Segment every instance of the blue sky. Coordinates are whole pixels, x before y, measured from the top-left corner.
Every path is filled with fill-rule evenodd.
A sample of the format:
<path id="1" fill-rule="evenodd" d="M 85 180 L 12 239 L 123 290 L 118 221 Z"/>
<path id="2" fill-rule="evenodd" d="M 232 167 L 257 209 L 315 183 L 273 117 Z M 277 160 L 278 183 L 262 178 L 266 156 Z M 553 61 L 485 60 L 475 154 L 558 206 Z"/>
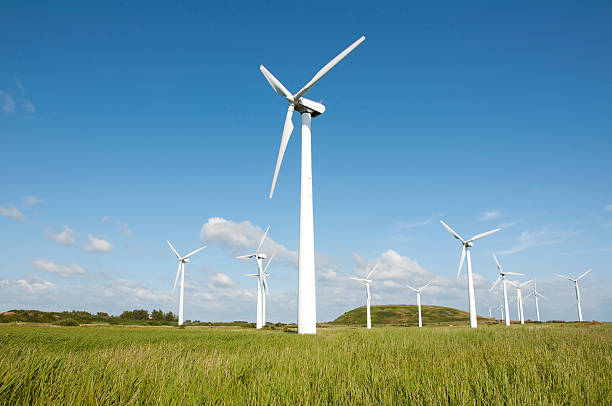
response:
<path id="1" fill-rule="evenodd" d="M 465 280 L 454 280 L 461 247 L 438 223 L 442 218 L 465 238 L 502 225 L 503 231 L 479 241 L 472 251 L 480 315 L 498 298 L 487 290 L 497 274 L 490 254 L 496 251 L 504 269 L 538 277 L 538 288 L 551 299 L 541 305 L 545 319 L 576 319 L 572 285 L 552 276 L 556 273 L 577 275 L 592 267 L 594 271 L 582 281 L 584 318 L 612 321 L 610 261 L 612 257 L 612 49 L 612 7 L 604 2 L 585 5 L 562 2 L 504 5 L 461 5 L 443 2 L 430 5 L 337 3 L 312 5 L 251 3 L 170 5 L 159 2 L 87 4 L 38 2 L 0 5 L 0 138 L 0 308 L 77 309 L 114 312 L 137 307 L 176 310 L 178 299 L 171 291 L 176 264 L 164 240 L 170 239 L 181 253 L 209 244 L 188 266 L 185 318 L 205 320 L 255 319 L 255 282 L 243 276 L 255 266 L 232 257 L 252 250 L 266 225 L 272 225 L 267 250 L 282 249 L 276 264 L 271 265 L 269 320 L 293 321 L 296 317 L 299 175 L 299 117 L 285 156 L 274 199 L 267 199 L 287 104 L 267 84 L 258 68 L 262 63 L 294 93 L 323 65 L 362 34 L 367 40 L 311 89 L 307 97 L 326 104 L 326 113 L 313 120 L 313 173 L 318 284 L 318 319 L 327 321 L 366 301 L 362 287 L 347 278 L 379 263 L 372 288 L 374 304 L 416 302 L 404 285 L 436 280 L 437 286 L 423 295 L 423 302 L 467 308 Z M 533 304 L 527 303 L 527 317 L 534 318 Z"/>

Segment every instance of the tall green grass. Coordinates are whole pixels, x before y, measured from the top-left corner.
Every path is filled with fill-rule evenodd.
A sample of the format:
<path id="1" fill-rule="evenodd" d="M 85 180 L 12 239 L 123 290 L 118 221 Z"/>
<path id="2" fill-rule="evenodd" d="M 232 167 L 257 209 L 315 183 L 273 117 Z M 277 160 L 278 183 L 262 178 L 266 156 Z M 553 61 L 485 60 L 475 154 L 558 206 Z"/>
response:
<path id="1" fill-rule="evenodd" d="M 303 336 L 277 330 L 257 330 L 239 328 L 89 327 L 0 326 L 0 403 L 13 404 L 394 404 L 612 404 L 612 325 L 568 325 L 487 326 L 474 330 L 464 327 L 406 328 L 396 327 L 375 328 L 370 331 L 360 328 L 320 328 L 316 336 Z"/>

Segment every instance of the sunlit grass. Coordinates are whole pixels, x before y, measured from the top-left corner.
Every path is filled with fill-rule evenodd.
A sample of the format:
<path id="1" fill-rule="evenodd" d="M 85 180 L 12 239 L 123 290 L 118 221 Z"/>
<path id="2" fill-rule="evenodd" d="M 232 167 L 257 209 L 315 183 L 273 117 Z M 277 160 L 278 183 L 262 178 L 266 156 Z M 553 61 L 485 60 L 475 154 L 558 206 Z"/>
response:
<path id="1" fill-rule="evenodd" d="M 10 404 L 301 404 L 535 404 L 612 404 L 612 325 L 569 325 L 485 326 L 476 330 L 462 327 L 404 328 L 400 327 L 319 329 L 317 336 L 303 336 L 278 330 L 259 331 L 241 328 L 87 327 L 0 326 L 0 402 Z"/>

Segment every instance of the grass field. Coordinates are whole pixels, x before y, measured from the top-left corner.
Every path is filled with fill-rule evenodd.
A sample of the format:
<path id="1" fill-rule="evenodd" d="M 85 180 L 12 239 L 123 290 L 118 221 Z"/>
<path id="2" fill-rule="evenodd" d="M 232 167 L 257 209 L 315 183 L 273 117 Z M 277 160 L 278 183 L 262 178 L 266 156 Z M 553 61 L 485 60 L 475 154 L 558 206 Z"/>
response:
<path id="1" fill-rule="evenodd" d="M 427 327 L 422 329 L 401 327 L 359 328 L 320 328 L 316 336 L 303 336 L 280 330 L 257 330 L 246 328 L 214 327 L 191 328 L 104 326 L 58 327 L 23 325 L 0 325 L 0 404 L 394 404 L 612 404 L 612 325 L 587 323 L 511 326 L 484 326 L 475 330 L 464 327 Z"/>

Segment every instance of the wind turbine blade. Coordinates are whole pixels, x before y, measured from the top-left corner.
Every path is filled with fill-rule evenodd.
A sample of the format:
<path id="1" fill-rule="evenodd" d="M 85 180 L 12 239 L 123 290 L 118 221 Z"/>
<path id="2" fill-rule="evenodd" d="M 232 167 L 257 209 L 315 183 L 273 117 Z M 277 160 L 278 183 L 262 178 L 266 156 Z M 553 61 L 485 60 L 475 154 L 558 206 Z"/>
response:
<path id="1" fill-rule="evenodd" d="M 237 259 L 246 259 L 254 257 L 257 254 L 250 254 L 246 255 L 236 256 Z"/>
<path id="2" fill-rule="evenodd" d="M 261 248 L 263 244 L 270 227 L 271 226 L 268 226 L 262 238 L 256 251 L 256 254 L 259 254 Z"/>
<path id="3" fill-rule="evenodd" d="M 466 253 L 466 248 L 464 244 L 462 247 L 462 251 L 461 255 L 460 262 L 457 273 L 457 279 L 459 279 L 460 273 L 465 259 Z"/>
<path id="4" fill-rule="evenodd" d="M 504 272 L 505 275 L 521 276 L 524 276 L 524 274 L 518 273 L 508 272 Z"/>
<path id="5" fill-rule="evenodd" d="M 408 287 L 412 290 L 416 292 L 418 292 L 418 290 L 413 287 L 409 285 L 405 285 Z"/>
<path id="6" fill-rule="evenodd" d="M 297 93 L 293 97 L 294 100 L 297 100 L 301 97 L 318 81 L 330 70 L 338 63 L 344 58 L 355 48 L 362 42 L 365 40 L 365 36 L 362 36 L 356 41 L 343 51 L 334 58 L 326 65 L 320 70 L 316 74 L 307 85 L 306 85 Z"/>
<path id="7" fill-rule="evenodd" d="M 509 280 L 506 280 L 507 282 L 516 287 L 519 287 L 519 284 L 517 282 Z"/>
<path id="8" fill-rule="evenodd" d="M 492 254 L 493 256 L 498 269 L 499 269 L 500 272 L 503 272 L 501 266 L 498 261 L 498 259 L 497 259 L 495 254 Z"/>
<path id="9" fill-rule="evenodd" d="M 528 281 L 523 283 L 518 286 L 521 287 L 522 287 L 530 283 L 531 282 L 533 281 L 531 280 Z"/>
<path id="10" fill-rule="evenodd" d="M 288 99 L 292 100 L 293 98 L 292 94 L 291 94 L 277 78 L 262 65 L 260 65 L 260 70 L 263 74 L 269 83 L 273 88 L 276 92 L 278 94 L 282 97 L 288 98 Z"/>
<path id="11" fill-rule="evenodd" d="M 259 276 L 259 274 L 244 274 L 244 276 L 255 277 Z"/>
<path id="12" fill-rule="evenodd" d="M 280 169 L 286 148 L 291 135 L 294 128 L 292 121 L 292 116 L 294 109 L 294 105 L 290 104 L 287 112 L 282 134 L 281 143 L 279 149 L 276 166 L 270 191 L 269 198 L 272 198 Z"/>
<path id="13" fill-rule="evenodd" d="M 367 275 L 365 279 L 369 279 L 372 274 L 376 269 L 377 267 L 377 263 L 371 270 L 368 275 Z"/>
<path id="14" fill-rule="evenodd" d="M 266 277 L 264 277 L 262 278 L 264 289 L 264 293 L 268 295 L 268 296 L 270 295 L 268 286 Z"/>
<path id="15" fill-rule="evenodd" d="M 267 270 L 271 262 L 277 253 L 277 251 L 275 251 L 272 255 L 267 261 L 266 266 L 264 268 L 263 272 L 265 273 Z"/>
<path id="16" fill-rule="evenodd" d="M 185 259 L 186 259 L 195 254 L 206 248 L 206 246 L 204 246 L 200 248 L 191 252 L 182 258 Z"/>
<path id="17" fill-rule="evenodd" d="M 536 291 L 535 294 L 548 301 L 549 299 L 540 293 Z"/>
<path id="18" fill-rule="evenodd" d="M 576 277 L 576 281 L 580 280 L 581 279 L 593 270 L 591 269 L 589 269 L 581 275 L 577 278 Z"/>
<path id="19" fill-rule="evenodd" d="M 421 291 L 425 288 L 431 284 L 431 283 L 432 282 L 428 283 L 420 288 L 419 291 Z"/>
<path id="20" fill-rule="evenodd" d="M 496 228 L 498 229 L 491 230 L 484 233 L 478 234 L 467 241 L 470 242 L 471 242 L 488 235 L 492 234 L 501 230 L 501 228 Z"/>
<path id="21" fill-rule="evenodd" d="M 566 276 L 560 275 L 559 274 L 555 274 L 557 277 L 565 279 L 572 281 L 574 281 L 574 280 Z"/>
<path id="22" fill-rule="evenodd" d="M 180 259 L 180 255 L 178 253 L 169 241 L 167 239 L 167 242 L 171 249 L 174 254 L 176 255 L 177 259 L 181 260 Z"/>
<path id="23" fill-rule="evenodd" d="M 490 289 L 490 291 L 493 291 L 494 289 L 497 285 L 501 279 L 501 274 L 496 280 Z"/>
<path id="24" fill-rule="evenodd" d="M 173 288 L 173 292 L 176 288 L 176 287 L 178 280 L 181 268 L 181 261 L 179 261 L 178 264 L 177 273 L 175 279 L 174 285 Z"/>
<path id="25" fill-rule="evenodd" d="M 465 241 L 449 226 L 444 222 L 441 219 L 440 222 L 455 238 L 459 240 L 463 243 L 465 243 Z"/>
<path id="26" fill-rule="evenodd" d="M 351 277 L 349 278 L 357 281 L 364 282 L 367 280 L 360 278 Z"/>

